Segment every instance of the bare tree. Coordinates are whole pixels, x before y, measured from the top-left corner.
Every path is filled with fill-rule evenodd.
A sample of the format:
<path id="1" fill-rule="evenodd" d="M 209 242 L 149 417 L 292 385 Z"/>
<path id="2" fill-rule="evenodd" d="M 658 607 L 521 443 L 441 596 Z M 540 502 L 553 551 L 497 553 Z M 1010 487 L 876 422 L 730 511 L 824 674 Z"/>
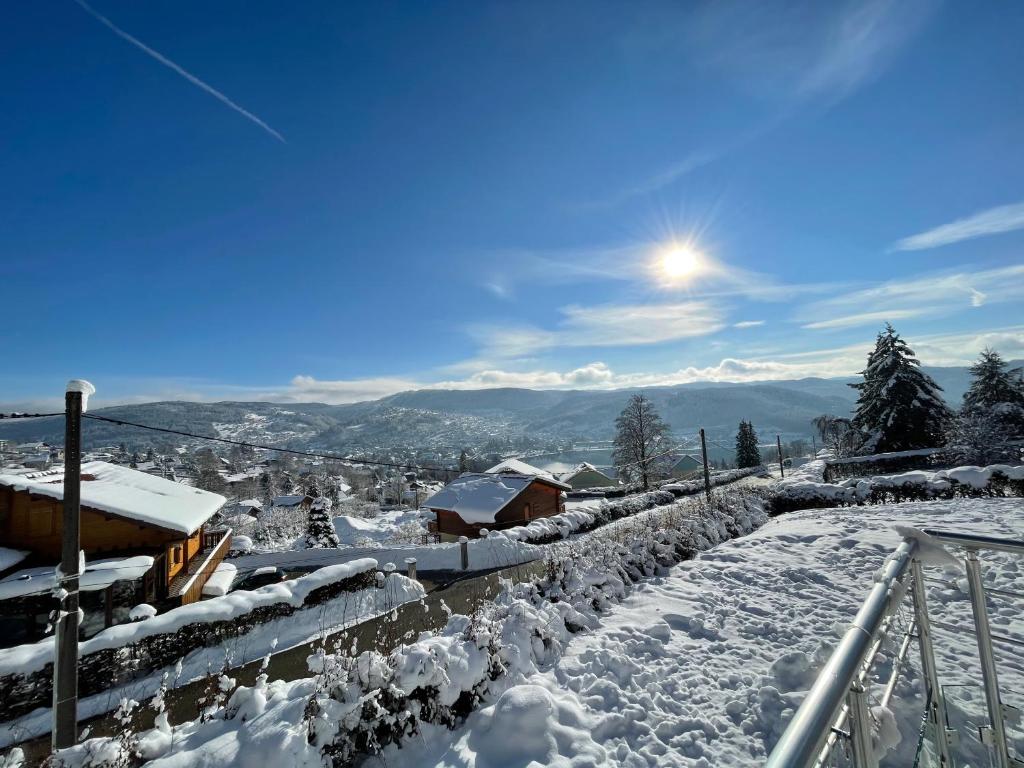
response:
<path id="1" fill-rule="evenodd" d="M 616 434 L 612 459 L 621 478 L 640 482 L 644 490 L 649 488 L 651 479 L 664 471 L 668 467 L 671 437 L 669 428 L 654 409 L 652 402 L 642 394 L 633 395 L 616 421 Z"/>

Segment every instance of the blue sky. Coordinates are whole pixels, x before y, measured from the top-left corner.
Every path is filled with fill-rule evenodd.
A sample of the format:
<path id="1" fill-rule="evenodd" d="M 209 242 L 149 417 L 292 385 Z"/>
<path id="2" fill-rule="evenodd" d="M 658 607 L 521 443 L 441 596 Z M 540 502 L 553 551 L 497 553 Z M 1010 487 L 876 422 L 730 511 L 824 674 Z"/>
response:
<path id="1" fill-rule="evenodd" d="M 0 375 L 0 403 L 50 402 L 70 376 L 93 379 L 100 403 L 166 398 L 352 401 L 419 386 L 617 387 L 708 379 L 749 380 L 852 373 L 885 319 L 912 341 L 926 364 L 962 364 L 988 343 L 1011 357 L 1024 356 L 1024 52 L 1024 5 L 870 1 L 802 4 L 535 2 L 413 3 L 67 2 L 12 4 L 0 33 L 0 219 L 6 364 Z M 696 255 L 681 275 L 667 274 L 662 260 L 675 246 Z"/>

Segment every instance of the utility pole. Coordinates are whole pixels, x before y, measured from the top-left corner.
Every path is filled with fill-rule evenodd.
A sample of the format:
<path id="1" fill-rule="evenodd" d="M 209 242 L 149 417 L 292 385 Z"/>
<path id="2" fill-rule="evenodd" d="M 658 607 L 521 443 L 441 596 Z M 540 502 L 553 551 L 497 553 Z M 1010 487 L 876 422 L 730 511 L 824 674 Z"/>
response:
<path id="1" fill-rule="evenodd" d="M 705 436 L 705 431 L 702 427 L 700 430 L 700 438 L 703 462 L 703 466 L 705 490 L 707 500 L 710 502 L 711 498 L 711 484 Z"/>
<path id="2" fill-rule="evenodd" d="M 777 433 L 777 443 L 778 457 L 780 468 L 780 478 L 784 478 L 783 459 L 783 455 L 781 445 L 780 437 Z"/>
<path id="3" fill-rule="evenodd" d="M 81 420 L 87 406 L 88 396 L 96 391 L 88 381 L 70 380 L 66 389 L 66 411 L 65 458 L 62 530 L 62 557 L 55 585 L 55 593 L 59 600 L 56 623 L 53 692 L 53 712 L 52 749 L 56 750 L 73 746 L 77 741 L 78 655 L 80 550 Z"/>

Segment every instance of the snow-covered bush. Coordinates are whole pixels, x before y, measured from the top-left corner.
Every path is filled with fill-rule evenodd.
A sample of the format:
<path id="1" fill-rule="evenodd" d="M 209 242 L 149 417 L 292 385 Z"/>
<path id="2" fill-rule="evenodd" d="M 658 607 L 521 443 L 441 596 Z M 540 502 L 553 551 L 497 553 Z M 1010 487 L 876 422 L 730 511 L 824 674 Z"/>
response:
<path id="1" fill-rule="evenodd" d="M 867 478 L 851 478 L 837 484 L 828 483 L 807 479 L 809 475 L 796 475 L 773 485 L 772 514 L 779 514 L 801 509 L 868 504 L 893 503 L 962 497 L 1024 496 L 1024 467 L 997 464 L 986 467 L 967 466 L 935 471 L 914 471 L 893 475 L 880 475 Z"/>

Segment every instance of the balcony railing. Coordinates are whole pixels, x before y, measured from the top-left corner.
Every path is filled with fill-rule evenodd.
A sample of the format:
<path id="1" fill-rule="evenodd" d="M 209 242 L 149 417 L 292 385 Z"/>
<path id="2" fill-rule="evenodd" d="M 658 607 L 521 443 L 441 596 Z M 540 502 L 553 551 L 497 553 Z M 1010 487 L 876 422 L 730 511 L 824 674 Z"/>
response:
<path id="1" fill-rule="evenodd" d="M 169 590 L 171 599 L 180 600 L 182 605 L 198 601 L 202 595 L 202 589 L 209 577 L 223 560 L 230 548 L 232 530 L 228 528 L 204 531 L 202 538 L 202 548 L 190 560 L 185 571 L 174 579 Z"/>
<path id="2" fill-rule="evenodd" d="M 955 753 L 961 733 L 950 727 L 943 686 L 936 666 L 933 627 L 956 632 L 970 631 L 964 627 L 930 618 L 920 545 L 915 538 L 906 538 L 887 561 L 863 605 L 768 759 L 769 768 L 807 768 L 840 764 L 863 768 L 876 768 L 880 762 L 872 744 L 873 714 L 868 702 L 875 699 L 872 680 L 874 663 L 887 640 L 897 649 L 889 677 L 876 701 L 883 707 L 889 706 L 912 642 L 917 641 L 926 698 L 919 754 L 931 756 L 930 764 L 945 768 L 959 766 Z M 1024 759 L 1010 754 L 1005 720 L 1020 713 L 1002 701 L 993 645 L 1021 647 L 1021 640 L 991 633 L 980 554 L 986 550 L 1024 556 L 1024 542 L 947 531 L 929 530 L 925 532 L 940 543 L 962 549 L 988 722 L 979 728 L 978 738 L 992 765 L 1001 768 L 1024 768 Z M 913 619 L 901 621 L 901 608 L 909 595 Z M 1024 594 L 991 588 L 989 594 L 1012 598 L 1024 598 Z"/>

